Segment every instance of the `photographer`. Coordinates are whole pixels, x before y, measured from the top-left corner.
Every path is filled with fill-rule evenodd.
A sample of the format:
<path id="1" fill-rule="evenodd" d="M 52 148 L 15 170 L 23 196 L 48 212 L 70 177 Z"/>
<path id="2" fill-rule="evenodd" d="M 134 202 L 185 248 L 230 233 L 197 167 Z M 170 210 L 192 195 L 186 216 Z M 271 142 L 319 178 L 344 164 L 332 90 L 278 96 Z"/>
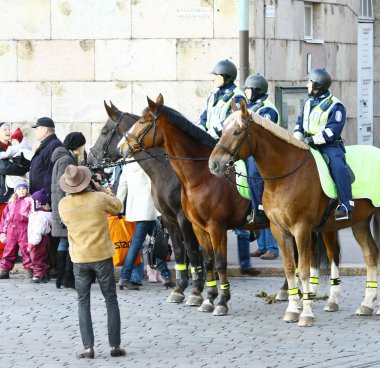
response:
<path id="1" fill-rule="evenodd" d="M 76 166 L 82 162 L 84 158 L 86 140 L 83 134 L 79 132 L 72 132 L 66 136 L 63 143 L 63 147 L 58 147 L 54 150 L 51 160 L 53 164 L 51 191 L 52 211 L 52 236 L 59 238 L 57 257 L 58 267 L 58 273 L 56 281 L 56 287 L 75 288 L 73 269 L 73 265 L 68 250 L 69 246 L 68 242 L 66 226 L 62 222 L 58 210 L 58 205 L 61 199 L 65 196 L 65 192 L 59 187 L 58 182 L 68 165 L 74 165 Z"/>
<path id="2" fill-rule="evenodd" d="M 111 357 L 126 355 L 125 350 L 120 348 L 120 313 L 117 298 L 113 262 L 114 246 L 110 238 L 108 226 L 107 215 L 115 215 L 120 212 L 122 205 L 119 199 L 109 190 L 102 188 L 100 184 L 92 180 L 90 170 L 86 167 L 69 165 L 60 179 L 59 184 L 62 190 L 69 194 L 59 202 L 59 213 L 63 222 L 67 226 L 69 243 L 69 251 L 74 264 L 75 284 L 78 295 L 78 309 L 80 330 L 84 347 L 83 351 L 76 356 L 80 358 L 94 358 L 94 338 L 90 306 L 90 292 L 92 279 L 95 275 L 106 302 L 108 321 L 108 336 L 111 349 Z M 96 192 L 89 188 L 90 183 L 96 188 Z"/>

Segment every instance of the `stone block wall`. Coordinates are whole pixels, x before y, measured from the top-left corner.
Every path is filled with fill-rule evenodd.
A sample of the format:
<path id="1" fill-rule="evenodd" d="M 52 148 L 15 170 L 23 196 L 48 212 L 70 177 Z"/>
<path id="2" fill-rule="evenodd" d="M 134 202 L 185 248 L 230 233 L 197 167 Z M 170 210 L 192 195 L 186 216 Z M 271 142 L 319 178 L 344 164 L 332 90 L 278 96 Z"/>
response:
<path id="1" fill-rule="evenodd" d="M 210 71 L 217 61 L 227 58 L 239 65 L 239 0 L 20 0 L 14 1 L 0 0 L 0 115 L 0 119 L 22 127 L 34 142 L 30 126 L 40 116 L 51 116 L 57 124 L 57 134 L 62 140 L 68 131 L 78 130 L 83 131 L 91 145 L 107 118 L 103 105 L 103 100 L 111 101 L 122 110 L 139 114 L 146 105 L 146 95 L 154 99 L 161 92 L 168 106 L 178 110 L 195 122 L 203 110 L 212 87 Z M 353 0 L 313 2 L 318 6 L 318 37 L 324 40 L 324 44 L 310 44 L 303 41 L 303 2 L 290 0 L 250 0 L 250 71 L 264 73 L 269 79 L 271 99 L 274 99 L 274 86 L 305 86 L 306 53 L 312 53 L 313 65 L 323 64 L 330 69 L 335 79 L 332 89 L 346 104 L 351 127 L 347 137 L 354 142 L 356 127 L 356 59 L 357 19 L 352 11 L 358 11 L 358 1 Z M 273 19 L 265 17 L 265 5 L 276 5 L 276 15 Z M 379 60 L 379 41 L 376 35 L 375 46 L 375 59 Z M 377 82 L 380 78 L 378 68 L 374 74 Z M 379 107 L 375 106 L 375 113 L 378 120 Z M 375 91 L 378 96 L 379 87 L 376 81 Z"/>

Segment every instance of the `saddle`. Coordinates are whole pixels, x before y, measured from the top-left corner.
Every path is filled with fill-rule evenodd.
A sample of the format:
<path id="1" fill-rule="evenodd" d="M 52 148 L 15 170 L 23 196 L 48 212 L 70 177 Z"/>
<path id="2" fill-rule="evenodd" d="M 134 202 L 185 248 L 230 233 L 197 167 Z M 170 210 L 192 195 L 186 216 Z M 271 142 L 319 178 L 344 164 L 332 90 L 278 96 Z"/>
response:
<path id="1" fill-rule="evenodd" d="M 379 189 L 380 183 L 380 149 L 376 147 L 367 145 L 355 145 L 351 146 L 346 146 L 346 160 L 350 173 L 352 189 L 352 195 L 353 199 L 361 199 L 365 198 L 370 199 L 375 207 L 380 207 L 380 193 Z M 318 150 L 310 149 L 316 163 L 322 188 L 327 197 L 334 199 L 337 198 L 337 192 L 335 184 L 331 176 L 328 162 Z"/>

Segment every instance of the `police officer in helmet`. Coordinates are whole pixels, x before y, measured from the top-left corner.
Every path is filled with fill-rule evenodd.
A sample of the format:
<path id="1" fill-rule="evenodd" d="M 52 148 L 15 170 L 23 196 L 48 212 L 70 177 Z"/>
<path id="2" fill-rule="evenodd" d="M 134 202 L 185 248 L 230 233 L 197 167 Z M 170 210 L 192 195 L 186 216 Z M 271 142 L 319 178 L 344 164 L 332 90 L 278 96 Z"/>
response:
<path id="1" fill-rule="evenodd" d="M 244 86 L 244 91 L 248 100 L 248 109 L 271 121 L 278 125 L 280 121 L 279 113 L 275 105 L 270 101 L 267 93 L 268 89 L 268 81 L 263 75 L 257 74 L 253 74 L 247 77 Z M 246 161 L 250 191 L 252 201 L 253 215 L 253 222 L 256 224 L 265 224 L 269 222 L 262 206 L 262 199 L 264 188 L 264 184 L 253 157 L 249 157 Z M 260 230 L 260 235 L 257 240 L 258 244 L 258 249 L 250 255 L 252 256 L 270 260 L 278 258 L 279 254 L 278 246 L 269 229 Z"/>
<path id="2" fill-rule="evenodd" d="M 340 202 L 335 211 L 334 215 L 336 220 L 338 221 L 351 219 L 353 205 L 350 178 L 348 168 L 346 164 L 344 144 L 341 134 L 345 124 L 346 118 L 346 111 L 341 101 L 328 91 L 331 84 L 331 77 L 327 70 L 322 68 L 316 68 L 309 73 L 307 85 L 309 98 L 306 102 L 298 119 L 293 134 L 298 140 L 303 140 L 312 147 L 329 156 L 329 164 L 333 179 L 336 185 L 338 195 Z"/>
<path id="3" fill-rule="evenodd" d="M 234 84 L 237 75 L 237 68 L 230 60 L 221 60 L 216 64 L 211 72 L 214 76 L 214 90 L 207 99 L 207 107 L 201 115 L 198 123 L 198 127 L 208 132 L 214 139 L 219 140 L 225 119 L 232 113 L 231 105 L 233 100 L 239 108 L 242 100 L 246 100 L 244 93 Z M 261 272 L 251 266 L 249 247 L 250 232 L 246 230 L 233 229 L 237 236 L 238 249 L 239 253 L 239 261 L 242 274 L 246 274 L 256 276 Z"/>
<path id="4" fill-rule="evenodd" d="M 216 64 L 211 72 L 214 76 L 214 90 L 207 99 L 207 107 L 200 117 L 198 124 L 199 127 L 207 131 L 210 135 L 216 139 L 220 138 L 224 121 L 232 113 L 231 104 L 233 99 L 239 108 L 241 101 L 245 98 L 244 94 L 234 83 L 237 76 L 237 68 L 232 62 L 226 59 L 220 61 Z"/>

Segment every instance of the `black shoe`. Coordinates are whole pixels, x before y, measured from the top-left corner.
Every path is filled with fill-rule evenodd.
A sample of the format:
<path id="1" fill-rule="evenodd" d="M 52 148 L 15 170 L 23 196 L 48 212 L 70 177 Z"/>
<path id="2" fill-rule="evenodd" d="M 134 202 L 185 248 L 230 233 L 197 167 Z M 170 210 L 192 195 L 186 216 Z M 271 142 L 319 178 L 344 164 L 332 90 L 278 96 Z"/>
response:
<path id="1" fill-rule="evenodd" d="M 339 204 L 334 213 L 335 220 L 338 221 L 347 220 L 351 220 L 352 216 L 352 212 L 350 211 L 348 211 L 347 207 L 343 204 Z"/>
<path id="2" fill-rule="evenodd" d="M 261 271 L 252 267 L 251 268 L 245 269 L 240 269 L 241 274 L 245 275 L 256 276 L 262 273 L 261 272 Z"/>
<path id="3" fill-rule="evenodd" d="M 129 290 L 139 290 L 139 286 L 133 284 L 131 280 L 121 280 L 120 278 L 119 284 L 119 288 L 121 291 L 125 287 Z"/>
<path id="4" fill-rule="evenodd" d="M 112 347 L 111 350 L 110 354 L 112 357 L 116 357 L 125 356 L 126 354 L 126 353 L 125 349 L 120 348 L 120 346 L 116 346 L 118 347 Z"/>
<path id="5" fill-rule="evenodd" d="M 84 358 L 93 359 L 94 357 L 94 351 L 93 347 L 90 347 L 85 349 L 81 352 L 76 354 L 77 358 L 79 359 Z"/>
<path id="6" fill-rule="evenodd" d="M 0 279 L 9 279 L 9 270 L 1 270 L 0 275 Z"/>
<path id="7" fill-rule="evenodd" d="M 141 282 L 136 282 L 132 281 L 132 284 L 136 286 L 143 286 L 143 283 Z"/>
<path id="8" fill-rule="evenodd" d="M 46 283 L 48 282 L 48 278 L 46 275 L 41 277 L 37 276 L 33 276 L 33 277 L 30 281 L 30 282 L 35 283 Z"/>
<path id="9" fill-rule="evenodd" d="M 265 214 L 264 212 L 256 214 L 255 213 L 253 223 L 256 225 L 265 225 L 269 224 L 269 220 Z"/>

